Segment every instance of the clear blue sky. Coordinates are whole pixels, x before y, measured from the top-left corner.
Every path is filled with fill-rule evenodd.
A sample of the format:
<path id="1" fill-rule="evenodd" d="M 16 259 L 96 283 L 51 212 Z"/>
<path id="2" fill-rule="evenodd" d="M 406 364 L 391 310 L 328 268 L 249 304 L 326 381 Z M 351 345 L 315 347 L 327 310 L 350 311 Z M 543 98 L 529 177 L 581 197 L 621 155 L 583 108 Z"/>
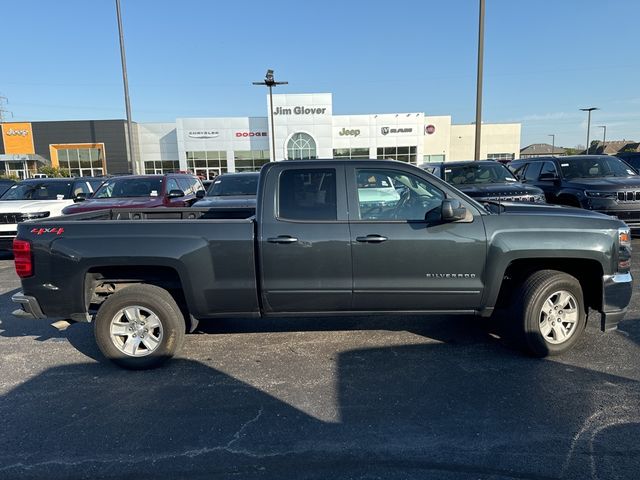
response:
<path id="1" fill-rule="evenodd" d="M 267 68 L 274 68 L 277 78 L 291 83 L 276 90 L 283 93 L 333 92 L 335 114 L 423 111 L 428 114 L 452 114 L 454 123 L 471 123 L 474 119 L 478 0 L 286 1 L 121 0 L 134 121 L 172 121 L 177 117 L 202 116 L 266 116 L 265 90 L 250 83 L 262 79 Z M 638 31 L 640 0 L 486 0 L 484 122 L 523 122 L 522 145 L 551 141 L 547 134 L 556 133 L 556 144 L 570 146 L 585 142 L 586 116 L 577 108 L 596 105 L 603 110 L 594 112 L 592 125 L 608 125 L 607 138 L 640 140 L 640 38 Z M 2 61 L 0 68 L 0 95 L 8 97 L 15 120 L 125 118 L 114 0 L 2 1 Z M 592 137 L 601 138 L 602 129 L 592 128 Z"/>

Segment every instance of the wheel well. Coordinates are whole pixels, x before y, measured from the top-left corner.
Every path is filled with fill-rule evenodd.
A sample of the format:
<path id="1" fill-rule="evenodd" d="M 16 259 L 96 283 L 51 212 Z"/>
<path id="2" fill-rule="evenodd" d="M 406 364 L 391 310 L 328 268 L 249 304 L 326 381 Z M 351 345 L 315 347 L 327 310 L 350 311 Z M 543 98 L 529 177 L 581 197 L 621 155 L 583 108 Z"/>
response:
<path id="1" fill-rule="evenodd" d="M 89 310 L 95 312 L 109 295 L 128 286 L 138 284 L 150 284 L 167 290 L 171 295 L 183 313 L 187 324 L 187 331 L 195 330 L 194 321 L 189 314 L 182 284 L 179 274 L 174 268 L 162 266 L 142 266 L 123 265 L 121 266 L 112 266 L 92 267 L 87 273 L 85 279 L 85 302 Z"/>
<path id="2" fill-rule="evenodd" d="M 582 288 L 586 306 L 598 310 L 602 310 L 602 284 L 603 268 L 597 260 L 582 259 L 537 258 L 516 260 L 510 263 L 505 271 L 501 287 L 496 304 L 496 309 L 510 304 L 513 291 L 527 277 L 536 271 L 543 270 L 557 270 L 573 276 L 578 280 Z"/>

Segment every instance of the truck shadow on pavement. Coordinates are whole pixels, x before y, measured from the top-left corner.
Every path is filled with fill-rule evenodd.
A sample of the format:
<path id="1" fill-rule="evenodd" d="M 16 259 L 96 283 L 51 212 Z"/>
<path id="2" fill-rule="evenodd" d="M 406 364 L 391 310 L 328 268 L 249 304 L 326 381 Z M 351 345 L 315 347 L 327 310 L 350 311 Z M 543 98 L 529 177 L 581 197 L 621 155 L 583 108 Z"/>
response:
<path id="1" fill-rule="evenodd" d="M 328 359 L 291 357 L 266 365 L 248 362 L 242 373 L 260 379 L 254 385 L 224 372 L 248 352 L 212 352 L 209 364 L 176 358 L 160 370 L 127 372 L 107 363 L 82 363 L 58 366 L 46 370 L 0 397 L 0 478 L 134 478 L 140 479 L 177 478 L 348 478 L 545 479 L 556 478 L 595 479 L 636 478 L 640 467 L 637 441 L 640 436 L 640 382 L 552 361 L 526 358 L 484 342 L 478 346 L 433 343 L 357 349 L 340 352 L 332 363 L 334 374 L 314 374 L 314 364 Z M 312 395 L 311 382 L 324 382 L 329 396 Z M 308 412 L 321 410 L 336 411 L 332 421 Z M 460 342 L 477 342 L 473 333 Z"/>

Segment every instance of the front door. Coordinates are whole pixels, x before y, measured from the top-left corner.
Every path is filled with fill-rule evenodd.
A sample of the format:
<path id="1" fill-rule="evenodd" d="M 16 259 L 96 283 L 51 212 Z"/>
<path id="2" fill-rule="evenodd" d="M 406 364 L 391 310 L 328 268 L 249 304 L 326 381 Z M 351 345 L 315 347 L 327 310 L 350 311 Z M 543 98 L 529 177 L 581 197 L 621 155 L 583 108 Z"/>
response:
<path id="1" fill-rule="evenodd" d="M 376 310 L 403 311 L 412 310 L 416 311 L 448 309 L 473 310 L 480 306 L 483 289 L 483 273 L 486 255 L 486 239 L 482 218 L 471 204 L 465 204 L 471 214 L 465 221 L 451 223 L 430 221 L 438 217 L 445 192 L 424 176 L 386 167 L 377 169 L 374 163 L 346 169 L 350 195 L 350 224 L 354 279 L 353 310 L 360 311 Z M 430 211 L 429 222 L 425 221 L 425 213 Z"/>
<path id="2" fill-rule="evenodd" d="M 305 166 L 295 170 L 278 165 L 269 170 L 265 192 L 276 192 L 275 196 L 265 197 L 262 206 L 259 237 L 261 278 L 263 297 L 263 308 L 266 313 L 342 311 L 350 309 L 352 294 L 352 269 L 344 174 L 344 167 L 332 165 L 328 167 L 318 166 Z"/>

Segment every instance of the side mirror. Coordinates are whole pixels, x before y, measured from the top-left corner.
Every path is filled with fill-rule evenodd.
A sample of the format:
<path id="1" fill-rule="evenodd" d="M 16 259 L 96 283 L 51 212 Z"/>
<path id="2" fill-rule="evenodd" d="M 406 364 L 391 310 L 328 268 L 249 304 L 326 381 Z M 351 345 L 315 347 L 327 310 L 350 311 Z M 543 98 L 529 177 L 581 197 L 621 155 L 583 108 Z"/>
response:
<path id="1" fill-rule="evenodd" d="M 441 215 L 442 221 L 447 222 L 453 222 L 465 219 L 467 215 L 467 211 L 465 207 L 461 204 L 459 200 L 453 199 L 446 199 L 442 201 L 441 210 Z"/>
<path id="2" fill-rule="evenodd" d="M 87 194 L 83 192 L 78 192 L 80 193 L 76 194 L 73 200 L 75 202 L 82 202 L 86 200 L 87 198 Z"/>
<path id="3" fill-rule="evenodd" d="M 183 191 L 179 189 L 174 189 L 168 192 L 167 198 L 171 199 L 173 198 L 177 198 L 184 197 L 185 195 L 184 191 Z"/>
<path id="4" fill-rule="evenodd" d="M 201 199 L 205 197 L 206 195 L 206 191 L 204 190 L 198 190 L 196 193 L 196 197 L 197 199 Z"/>
<path id="5" fill-rule="evenodd" d="M 541 173 L 539 177 L 539 181 L 555 181 L 559 180 L 558 176 L 557 175 L 553 173 L 545 172 L 546 173 Z"/>

